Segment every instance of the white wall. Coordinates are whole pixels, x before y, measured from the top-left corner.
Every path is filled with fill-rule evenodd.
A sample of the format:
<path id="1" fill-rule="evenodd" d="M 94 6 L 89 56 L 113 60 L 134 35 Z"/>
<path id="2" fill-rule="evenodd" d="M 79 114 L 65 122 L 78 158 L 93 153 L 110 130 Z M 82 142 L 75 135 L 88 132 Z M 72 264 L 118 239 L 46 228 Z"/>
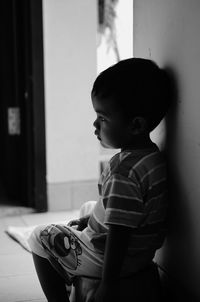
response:
<path id="1" fill-rule="evenodd" d="M 46 128 L 47 164 L 47 179 L 48 183 L 64 183 L 70 181 L 97 179 L 98 175 L 98 155 L 99 151 L 98 144 L 93 133 L 94 130 L 92 124 L 95 116 L 92 107 L 90 97 L 91 86 L 96 76 L 96 20 L 97 16 L 96 7 L 96 1 L 92 0 L 43 0 L 44 44 L 45 86 Z"/>
<path id="2" fill-rule="evenodd" d="M 164 251 L 160 260 L 165 262 L 168 268 L 173 274 L 186 288 L 194 293 L 200 298 L 200 286 L 199 286 L 200 274 L 200 160 L 200 50 L 199 27 L 200 29 L 200 0 L 134 0 L 134 55 L 140 57 L 151 58 L 157 62 L 161 67 L 168 66 L 172 69 L 177 80 L 178 92 L 178 100 L 177 104 L 173 106 L 169 115 L 169 119 L 167 131 L 167 147 L 170 164 L 171 176 L 171 209 L 170 230 L 167 247 Z"/>
<path id="3" fill-rule="evenodd" d="M 116 15 L 115 21 L 116 33 L 116 37 L 119 54 L 120 60 L 122 60 L 133 56 L 133 0 L 128 0 L 124 1 L 119 1 L 115 7 Z M 103 36 L 100 33 L 98 36 L 97 59 L 97 72 L 98 74 L 105 69 L 114 64 L 117 63 L 116 55 L 112 47 L 108 43 L 110 31 L 106 30 Z"/>

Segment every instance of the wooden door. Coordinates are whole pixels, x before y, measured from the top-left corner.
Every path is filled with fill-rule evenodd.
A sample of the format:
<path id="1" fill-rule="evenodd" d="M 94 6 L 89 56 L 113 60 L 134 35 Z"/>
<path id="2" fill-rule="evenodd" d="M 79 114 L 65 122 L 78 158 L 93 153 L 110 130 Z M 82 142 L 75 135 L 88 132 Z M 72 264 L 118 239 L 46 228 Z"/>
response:
<path id="1" fill-rule="evenodd" d="M 0 3 L 1 27 L 0 32 L 1 47 L 0 48 L 1 71 L 0 98 L 0 142 L 1 146 L 0 151 L 0 203 L 7 203 L 33 207 L 40 211 L 45 211 L 47 208 L 46 189 L 45 136 L 44 103 L 43 55 L 42 11 L 42 1 L 26 0 L 2 0 Z"/>

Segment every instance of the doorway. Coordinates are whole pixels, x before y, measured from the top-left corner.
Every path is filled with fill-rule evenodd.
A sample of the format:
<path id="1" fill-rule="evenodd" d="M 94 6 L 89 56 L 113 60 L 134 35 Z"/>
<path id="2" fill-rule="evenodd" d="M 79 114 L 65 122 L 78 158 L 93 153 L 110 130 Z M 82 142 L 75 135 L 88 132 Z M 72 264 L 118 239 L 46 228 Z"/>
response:
<path id="1" fill-rule="evenodd" d="M 42 0 L 37 1 L 31 0 L 2 0 L 0 3 L 1 25 L 1 54 L 0 58 L 1 62 L 0 113 L 0 204 L 5 204 L 25 206 L 34 208 L 39 211 L 47 211 L 46 182 L 45 133 L 44 94 L 43 53 Z"/>

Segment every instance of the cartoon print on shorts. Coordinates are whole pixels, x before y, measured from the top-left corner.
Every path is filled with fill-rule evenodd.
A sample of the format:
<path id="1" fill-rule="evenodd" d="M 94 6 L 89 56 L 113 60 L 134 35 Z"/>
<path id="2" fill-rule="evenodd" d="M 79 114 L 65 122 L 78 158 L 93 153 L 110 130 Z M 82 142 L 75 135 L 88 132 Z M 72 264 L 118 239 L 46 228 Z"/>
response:
<path id="1" fill-rule="evenodd" d="M 78 256 L 82 254 L 82 250 L 77 238 L 74 234 L 74 233 L 70 231 L 70 229 L 64 226 L 52 224 L 53 225 L 49 225 L 40 233 L 40 237 L 43 247 L 49 252 L 51 256 L 54 256 L 59 263 L 68 268 L 72 270 L 76 270 L 79 264 L 80 265 L 81 264 Z"/>

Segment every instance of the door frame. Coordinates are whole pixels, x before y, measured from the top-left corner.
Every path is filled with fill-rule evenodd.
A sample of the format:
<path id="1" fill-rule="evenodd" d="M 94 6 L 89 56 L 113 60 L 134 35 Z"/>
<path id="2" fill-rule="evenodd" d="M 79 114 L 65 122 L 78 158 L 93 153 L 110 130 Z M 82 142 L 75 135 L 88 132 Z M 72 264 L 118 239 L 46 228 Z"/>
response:
<path id="1" fill-rule="evenodd" d="M 46 172 L 46 147 L 45 124 L 45 105 L 44 82 L 44 65 L 43 42 L 43 11 L 42 0 L 30 0 L 30 18 L 31 22 L 30 27 L 31 35 L 31 58 L 32 72 L 30 80 L 31 80 L 31 84 L 28 88 L 32 90 L 27 93 L 31 93 L 32 99 L 33 109 L 32 116 L 33 138 L 32 149 L 33 160 L 34 164 L 33 165 L 32 181 L 33 189 L 33 202 L 34 208 L 38 211 L 47 211 L 47 195 Z M 30 154 L 29 158 L 31 159 L 32 157 Z"/>

